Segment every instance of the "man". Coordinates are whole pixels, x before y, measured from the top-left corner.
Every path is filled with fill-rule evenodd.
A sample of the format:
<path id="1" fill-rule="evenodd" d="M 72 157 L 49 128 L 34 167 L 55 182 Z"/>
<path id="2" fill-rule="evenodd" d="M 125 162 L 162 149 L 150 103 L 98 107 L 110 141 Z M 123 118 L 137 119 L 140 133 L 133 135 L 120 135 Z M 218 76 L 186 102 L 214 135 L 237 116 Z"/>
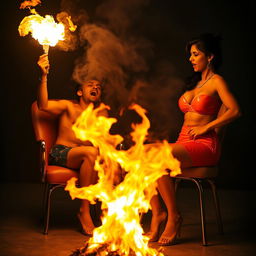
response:
<path id="1" fill-rule="evenodd" d="M 50 153 L 49 160 L 49 164 L 57 165 L 74 169 L 79 169 L 79 182 L 81 186 L 88 186 L 97 182 L 97 173 L 94 169 L 94 163 L 98 153 L 98 149 L 94 147 L 89 141 L 82 141 L 77 138 L 72 130 L 72 126 L 75 122 L 78 116 L 92 103 L 97 106 L 101 99 L 101 85 L 99 81 L 95 80 L 88 80 L 77 89 L 78 101 L 64 100 L 48 100 L 47 80 L 47 76 L 49 69 L 49 62 L 47 54 L 44 54 L 39 57 L 38 64 L 41 70 L 41 82 L 39 85 L 37 99 L 38 109 L 49 112 L 60 116 L 59 121 L 59 129 L 57 139 Z M 83 228 L 83 233 L 87 235 L 92 235 L 93 230 L 95 227 L 90 214 L 90 205 L 88 200 L 82 200 L 81 206 L 78 215 L 80 221 Z M 102 112 L 101 115 L 107 116 L 107 112 Z"/>

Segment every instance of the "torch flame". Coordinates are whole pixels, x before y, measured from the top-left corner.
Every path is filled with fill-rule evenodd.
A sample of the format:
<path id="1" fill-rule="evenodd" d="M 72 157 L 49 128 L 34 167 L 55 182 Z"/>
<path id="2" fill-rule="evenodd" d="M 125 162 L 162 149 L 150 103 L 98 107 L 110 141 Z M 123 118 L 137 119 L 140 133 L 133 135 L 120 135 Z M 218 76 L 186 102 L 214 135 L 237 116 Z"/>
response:
<path id="1" fill-rule="evenodd" d="M 133 126 L 134 130 L 131 135 L 135 143 L 129 150 L 117 150 L 117 145 L 124 140 L 120 135 L 115 135 L 108 133 L 112 125 L 117 119 L 98 116 L 98 114 L 101 110 L 108 107 L 102 103 L 99 108 L 94 110 L 92 104 L 83 112 L 74 125 L 73 129 L 77 137 L 82 140 L 90 140 L 94 146 L 99 148 L 100 153 L 95 163 L 95 168 L 98 172 L 99 179 L 97 184 L 80 188 L 76 187 L 76 177 L 69 180 L 65 189 L 69 191 L 72 199 L 77 198 L 90 200 L 91 203 L 95 203 L 96 198 L 102 201 L 103 214 L 102 221 L 102 225 L 94 230 L 93 237 L 89 240 L 88 253 L 94 253 L 102 247 L 107 246 L 107 252 L 115 252 L 123 256 L 135 254 L 139 256 L 144 255 L 163 255 L 160 252 L 148 247 L 149 238 L 143 235 L 143 230 L 140 224 L 139 212 L 148 212 L 150 206 L 150 200 L 156 192 L 156 182 L 162 175 L 167 174 L 166 168 L 170 170 L 170 174 L 174 176 L 180 173 L 180 162 L 172 156 L 170 144 L 166 141 L 145 145 L 144 143 L 150 123 L 146 115 L 146 111 L 138 105 L 135 104 L 130 107 L 137 112 L 142 118 L 142 122 Z M 120 167 L 126 172 L 126 176 L 122 182 L 116 186 L 113 185 L 113 178 Z"/>
<path id="2" fill-rule="evenodd" d="M 21 9 L 29 8 L 30 10 L 30 7 L 34 7 L 42 2 L 39 0 L 26 0 L 28 1 L 23 1 L 25 2 L 21 3 L 20 8 Z"/>
<path id="3" fill-rule="evenodd" d="M 67 18 L 69 26 L 69 30 L 72 32 L 74 32 L 76 30 L 77 26 L 78 25 L 74 25 L 73 21 L 71 20 L 71 16 L 68 16 Z"/>
<path id="4" fill-rule="evenodd" d="M 53 17 L 49 15 L 46 15 L 45 18 L 36 13 L 29 16 L 26 16 L 21 22 L 18 29 L 21 36 L 25 36 L 30 33 L 32 34 L 32 37 L 39 41 L 40 44 L 43 45 L 55 46 L 58 42 L 60 40 L 64 40 L 64 25 L 61 23 L 57 23 L 55 22 Z"/>

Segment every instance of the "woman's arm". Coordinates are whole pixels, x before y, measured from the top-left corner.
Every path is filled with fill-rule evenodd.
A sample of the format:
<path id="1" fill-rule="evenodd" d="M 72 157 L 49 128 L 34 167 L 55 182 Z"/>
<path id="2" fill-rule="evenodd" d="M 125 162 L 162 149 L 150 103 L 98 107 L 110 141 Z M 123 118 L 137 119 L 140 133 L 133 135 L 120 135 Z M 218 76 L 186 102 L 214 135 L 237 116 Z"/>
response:
<path id="1" fill-rule="evenodd" d="M 231 122 L 237 118 L 241 115 L 240 108 L 235 98 L 231 92 L 230 91 L 226 83 L 223 78 L 219 77 L 217 77 L 216 79 L 215 77 L 216 84 L 215 82 L 216 90 L 222 102 L 223 103 L 219 113 L 218 114 L 217 118 L 210 122 L 205 125 L 199 126 L 191 127 L 188 133 L 193 137 L 203 134 L 211 130 L 215 130 L 217 133 L 221 132 L 223 126 Z"/>
<path id="2" fill-rule="evenodd" d="M 216 90 L 223 104 L 223 105 L 216 119 L 210 122 L 206 125 L 208 131 L 209 130 L 219 128 L 231 122 L 240 116 L 241 114 L 240 108 L 234 96 L 233 95 L 230 91 L 227 84 L 223 78 L 219 77 L 216 78 Z"/>

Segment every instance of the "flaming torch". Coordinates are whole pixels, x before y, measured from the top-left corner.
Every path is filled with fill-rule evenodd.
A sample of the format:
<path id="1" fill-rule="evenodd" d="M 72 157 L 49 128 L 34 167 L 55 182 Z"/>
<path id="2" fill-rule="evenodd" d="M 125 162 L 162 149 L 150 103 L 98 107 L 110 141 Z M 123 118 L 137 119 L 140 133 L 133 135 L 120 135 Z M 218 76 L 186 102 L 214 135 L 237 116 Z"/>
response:
<path id="1" fill-rule="evenodd" d="M 137 112 L 142 118 L 142 122 L 133 126 L 132 138 L 135 144 L 129 150 L 117 150 L 117 145 L 121 143 L 123 139 L 119 134 L 115 135 L 108 133 L 112 125 L 117 119 L 98 116 L 98 114 L 101 110 L 108 107 L 103 104 L 98 108 L 94 110 L 92 104 L 83 112 L 74 125 L 73 129 L 77 137 L 82 140 L 90 140 L 94 146 L 99 148 L 100 155 L 98 157 L 95 164 L 95 168 L 98 172 L 99 179 L 97 184 L 80 188 L 76 187 L 76 177 L 69 180 L 66 188 L 69 192 L 72 198 L 88 199 L 92 204 L 97 199 L 101 201 L 104 214 L 102 218 L 102 225 L 94 230 L 93 235 L 86 246 L 75 251 L 71 256 L 98 255 L 113 255 L 126 256 L 130 255 L 143 256 L 164 256 L 161 252 L 147 246 L 149 238 L 143 235 L 143 230 L 140 224 L 139 212 L 147 212 L 150 207 L 150 200 L 156 192 L 156 181 L 163 175 L 167 174 L 166 169 L 171 170 L 170 175 L 174 176 L 180 173 L 180 162 L 172 156 L 170 144 L 166 141 L 149 144 L 144 144 L 150 124 L 149 119 L 145 116 L 146 111 L 138 105 L 135 104 L 130 107 Z M 126 171 L 124 179 L 121 183 L 115 186 L 113 180 L 119 167 Z"/>
<path id="2" fill-rule="evenodd" d="M 47 15 L 43 17 L 38 14 L 32 14 L 32 15 L 25 17 L 21 22 L 18 29 L 19 33 L 21 36 L 25 36 L 30 33 L 31 33 L 32 37 L 37 40 L 43 47 L 45 53 L 48 54 L 49 46 L 55 46 L 58 42 L 60 40 L 64 40 L 64 31 L 65 29 L 63 24 L 61 23 L 57 23 L 55 22 L 53 17 L 49 15 Z"/>
<path id="3" fill-rule="evenodd" d="M 40 16 L 34 9 L 29 9 L 42 2 L 39 0 L 33 0 L 31 1 L 25 1 L 20 5 L 20 9 L 28 8 L 32 14 L 24 18 L 21 22 L 18 29 L 20 36 L 25 36 L 30 33 L 34 39 L 38 40 L 39 44 L 41 44 L 45 53 L 48 54 L 49 46 L 55 46 L 59 40 L 65 40 L 64 34 L 65 28 L 62 23 L 56 23 L 53 17 L 47 14 L 45 17 Z M 71 20 L 68 22 L 71 23 Z"/>

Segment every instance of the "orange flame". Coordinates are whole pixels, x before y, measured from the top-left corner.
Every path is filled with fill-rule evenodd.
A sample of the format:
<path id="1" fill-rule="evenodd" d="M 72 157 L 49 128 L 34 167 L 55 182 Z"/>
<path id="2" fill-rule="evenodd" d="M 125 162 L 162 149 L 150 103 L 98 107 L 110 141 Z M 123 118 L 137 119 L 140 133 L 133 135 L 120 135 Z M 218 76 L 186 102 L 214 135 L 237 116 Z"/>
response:
<path id="1" fill-rule="evenodd" d="M 163 175 L 167 173 L 166 169 L 171 170 L 170 174 L 174 176 L 180 173 L 180 162 L 171 155 L 171 147 L 167 141 L 160 142 L 148 145 L 144 143 L 150 124 L 143 108 L 135 104 L 130 107 L 142 117 L 142 122 L 133 126 L 133 131 L 131 135 L 135 143 L 128 151 L 116 150 L 117 145 L 122 142 L 123 138 L 119 135 L 112 135 L 108 132 L 117 119 L 98 116 L 99 111 L 109 106 L 102 104 L 96 109 L 91 105 L 83 112 L 74 125 L 73 129 L 77 137 L 82 140 L 90 140 L 94 146 L 99 148 L 100 153 L 95 163 L 95 168 L 98 172 L 99 179 L 97 184 L 86 187 L 76 188 L 76 178 L 69 180 L 65 189 L 69 191 L 72 199 L 77 198 L 90 200 L 91 203 L 95 203 L 96 198 L 102 201 L 102 208 L 106 209 L 102 218 L 102 225 L 94 230 L 93 237 L 89 240 L 88 253 L 94 252 L 103 245 L 107 245 L 109 252 L 116 252 L 120 255 L 130 255 L 135 253 L 137 255 L 163 255 L 154 249 L 148 247 L 148 242 L 149 238 L 143 235 L 143 230 L 140 224 L 139 213 L 148 211 L 150 207 L 150 200 L 156 192 L 156 181 Z M 121 183 L 114 187 L 113 182 L 114 177 L 120 166 L 127 173 L 124 179 Z"/>
<path id="2" fill-rule="evenodd" d="M 68 16 L 67 19 L 69 25 L 69 29 L 72 33 L 73 32 L 76 30 L 77 26 L 75 25 L 74 24 L 72 20 L 71 21 L 71 16 Z"/>
<path id="3" fill-rule="evenodd" d="M 55 46 L 58 42 L 60 40 L 64 40 L 64 25 L 61 23 L 57 23 L 55 22 L 53 17 L 49 15 L 46 15 L 45 18 L 36 13 L 29 16 L 26 16 L 21 22 L 18 29 L 21 36 L 25 36 L 30 33 L 32 34 L 32 37 L 39 41 L 40 44 L 43 45 Z"/>
<path id="4" fill-rule="evenodd" d="M 20 9 L 23 9 L 32 7 L 36 7 L 35 6 L 41 3 L 41 1 L 39 0 L 27 0 L 28 1 L 24 1 L 22 4 L 21 2 Z"/>

